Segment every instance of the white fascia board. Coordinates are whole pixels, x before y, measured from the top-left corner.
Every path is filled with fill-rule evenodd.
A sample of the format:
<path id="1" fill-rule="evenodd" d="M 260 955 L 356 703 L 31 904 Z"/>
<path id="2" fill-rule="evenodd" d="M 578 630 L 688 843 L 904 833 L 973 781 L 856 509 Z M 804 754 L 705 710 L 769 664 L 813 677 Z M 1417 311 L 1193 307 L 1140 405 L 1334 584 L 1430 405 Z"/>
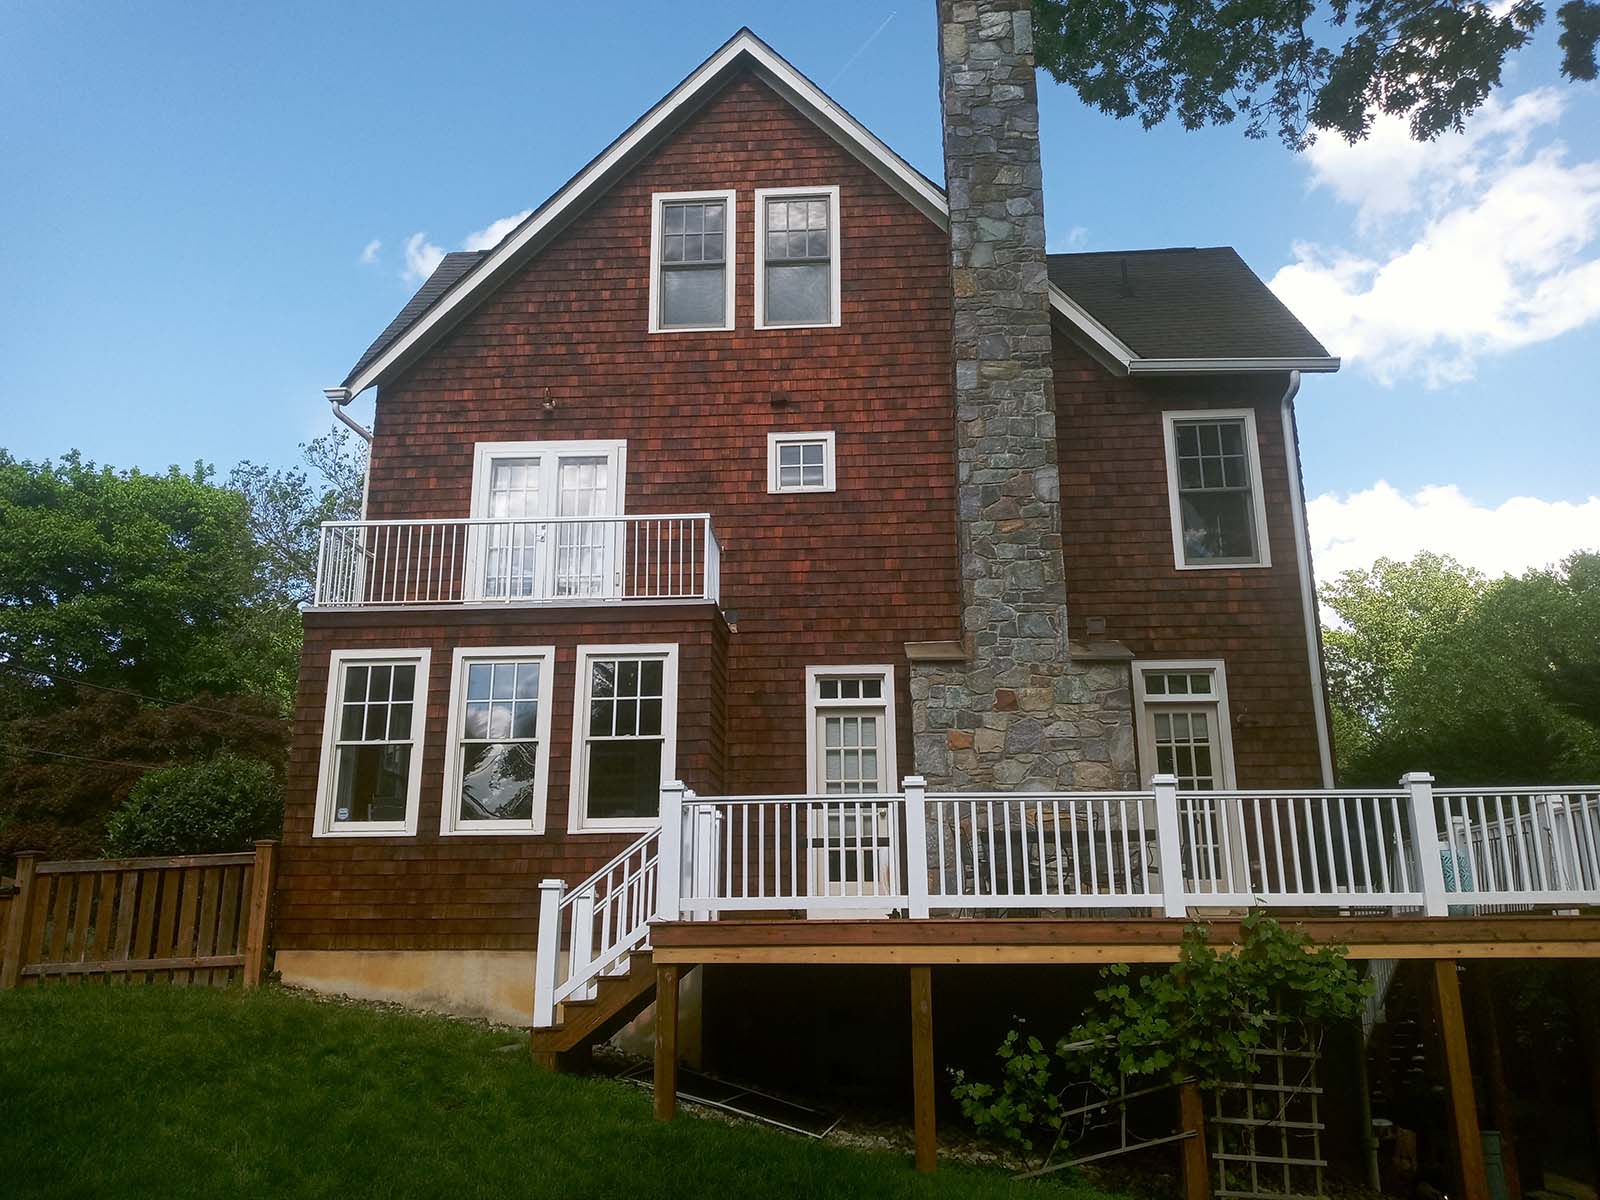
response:
<path id="1" fill-rule="evenodd" d="M 833 139 L 882 178 L 941 229 L 948 231 L 948 207 L 944 191 L 924 176 L 747 29 L 736 35 L 529 217 L 454 285 L 417 321 L 341 389 L 349 399 L 381 381 L 472 310 L 476 298 L 488 292 L 554 236 L 599 193 L 627 169 L 741 58 L 749 58 L 758 77 L 800 110 Z M 1053 308 L 1124 372 L 1135 354 L 1099 322 L 1052 284 L 1049 297 Z"/>
<path id="2" fill-rule="evenodd" d="M 1309 358 L 1237 358 L 1135 359 L 1129 363 L 1129 374 L 1194 375 L 1297 371 L 1305 373 L 1330 373 L 1340 370 L 1341 360 L 1337 357 L 1313 357 Z"/>

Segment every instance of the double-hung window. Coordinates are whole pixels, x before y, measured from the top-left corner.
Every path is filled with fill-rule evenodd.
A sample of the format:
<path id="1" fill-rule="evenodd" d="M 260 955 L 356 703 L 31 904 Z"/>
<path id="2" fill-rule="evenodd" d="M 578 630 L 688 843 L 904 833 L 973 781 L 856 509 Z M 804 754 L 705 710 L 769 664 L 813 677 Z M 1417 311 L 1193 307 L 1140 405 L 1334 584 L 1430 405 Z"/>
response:
<path id="1" fill-rule="evenodd" d="M 672 780 L 675 770 L 677 699 L 677 645 L 579 646 L 574 728 L 570 830 L 646 830 L 658 821 L 661 784 Z"/>
<path id="2" fill-rule="evenodd" d="M 415 833 L 417 819 L 425 706 L 430 654 L 426 648 L 413 650 L 333 651 L 330 662 L 323 745 L 314 830 L 316 836 L 368 836 Z"/>
<path id="3" fill-rule="evenodd" d="M 1182 411 L 1164 413 L 1168 484 L 1176 563 L 1180 569 L 1270 566 L 1256 426 L 1252 410 Z"/>
<path id="4" fill-rule="evenodd" d="M 762 189 L 756 191 L 756 261 L 755 328 L 839 325 L 840 319 L 839 188 L 833 187 Z"/>
<path id="5" fill-rule="evenodd" d="M 735 236 L 735 194 L 731 191 L 699 193 L 656 193 L 653 198 L 649 328 L 652 332 L 732 330 L 734 324 Z"/>
<path id="6" fill-rule="evenodd" d="M 454 658 L 441 825 L 443 834 L 536 834 L 544 832 L 550 737 L 550 694 L 554 648 L 542 647 L 456 649 Z"/>
<path id="7" fill-rule="evenodd" d="M 1146 785 L 1156 773 L 1178 778 L 1178 804 L 1185 873 L 1192 882 L 1209 885 L 1230 878 L 1229 860 L 1243 853 L 1242 831 L 1225 829 L 1224 822 L 1238 815 L 1198 793 L 1232 790 L 1235 784 L 1224 665 L 1218 660 L 1193 661 L 1137 662 L 1133 665 L 1138 743 Z"/>
<path id="8" fill-rule="evenodd" d="M 799 433 L 773 433 L 768 435 L 768 493 L 835 491 L 835 470 L 834 435 L 832 431 Z"/>

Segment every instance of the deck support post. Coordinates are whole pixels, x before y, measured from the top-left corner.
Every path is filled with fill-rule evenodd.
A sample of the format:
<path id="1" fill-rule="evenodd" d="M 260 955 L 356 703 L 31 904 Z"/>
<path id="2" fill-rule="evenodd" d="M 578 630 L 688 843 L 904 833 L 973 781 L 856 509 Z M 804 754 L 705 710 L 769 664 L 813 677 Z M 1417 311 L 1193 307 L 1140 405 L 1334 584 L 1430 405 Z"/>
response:
<path id="1" fill-rule="evenodd" d="M 935 1111 L 935 1076 L 933 1046 L 931 966 L 917 965 L 910 968 L 911 1028 L 915 1146 L 915 1163 L 917 1172 L 932 1173 L 937 1166 L 937 1145 Z"/>
<path id="2" fill-rule="evenodd" d="M 1515 1122 L 1512 1098 L 1505 1074 L 1500 1025 L 1489 963 L 1474 963 L 1466 972 L 1482 1035 L 1480 1044 L 1484 1054 L 1483 1071 L 1488 1089 L 1492 1115 L 1501 1138 L 1501 1153 L 1508 1200 L 1522 1200 L 1522 1186 L 1517 1152 Z"/>
<path id="3" fill-rule="evenodd" d="M 1594 1152 L 1596 1169 L 1600 1172 L 1600 1017 L 1596 1013 L 1594 1005 L 1596 974 L 1589 963 L 1575 961 L 1568 964 L 1569 1005 L 1584 1060 L 1584 1073 L 1588 1083 L 1588 1101 L 1595 1148 Z"/>
<path id="4" fill-rule="evenodd" d="M 1197 1081 L 1189 1080 L 1179 1086 L 1179 1112 L 1181 1129 L 1194 1135 L 1180 1143 L 1183 1200 L 1211 1200 L 1212 1195 L 1205 1139 L 1206 1135 L 1203 1098 Z"/>
<path id="5" fill-rule="evenodd" d="M 659 964 L 656 969 L 655 1025 L 654 1034 L 654 1115 L 656 1120 L 667 1121 L 674 1119 L 677 1103 L 679 987 L 680 967 L 675 964 Z"/>
<path id="6" fill-rule="evenodd" d="M 1464 1016 L 1456 963 L 1453 959 L 1436 959 L 1431 962 L 1434 1006 L 1446 1073 L 1446 1093 L 1461 1197 L 1465 1200 L 1490 1200 L 1490 1196 L 1479 1128 Z"/>

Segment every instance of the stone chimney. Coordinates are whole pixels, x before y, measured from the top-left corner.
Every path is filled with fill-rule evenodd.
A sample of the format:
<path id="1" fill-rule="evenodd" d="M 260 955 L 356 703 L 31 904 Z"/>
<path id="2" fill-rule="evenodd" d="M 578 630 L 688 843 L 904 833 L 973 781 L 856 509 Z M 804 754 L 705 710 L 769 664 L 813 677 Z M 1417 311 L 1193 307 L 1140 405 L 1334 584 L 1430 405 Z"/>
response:
<path id="1" fill-rule="evenodd" d="M 1049 298 L 1030 0 L 938 0 L 941 99 L 950 222 L 954 377 L 963 640 L 959 647 L 910 646 L 916 767 L 932 788 L 1013 790 L 1119 788 L 1136 784 L 1127 661 L 1075 661 L 1069 641 L 1062 547 Z"/>

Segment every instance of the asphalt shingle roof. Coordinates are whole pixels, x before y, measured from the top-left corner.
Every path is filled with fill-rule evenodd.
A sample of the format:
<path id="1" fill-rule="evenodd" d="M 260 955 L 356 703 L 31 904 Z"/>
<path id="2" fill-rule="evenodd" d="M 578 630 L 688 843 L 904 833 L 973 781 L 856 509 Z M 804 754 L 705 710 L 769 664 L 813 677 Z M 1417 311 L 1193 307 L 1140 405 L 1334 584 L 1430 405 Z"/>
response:
<path id="1" fill-rule="evenodd" d="M 1326 357 L 1328 352 L 1229 246 L 1048 255 L 1049 280 L 1143 358 L 1162 359 L 1213 358 L 1295 358 Z"/>
<path id="2" fill-rule="evenodd" d="M 449 252 L 418 290 L 396 316 L 364 352 L 346 378 L 347 384 L 403 334 L 441 296 L 470 269 L 486 255 L 488 251 Z"/>
<path id="3" fill-rule="evenodd" d="M 1276 358 L 1321 358 L 1329 353 L 1229 246 L 1048 255 L 1049 279 L 1141 357 L 1155 359 Z M 448 253 L 425 283 L 361 356 L 346 380 L 352 379 L 381 354 L 489 251 Z"/>

